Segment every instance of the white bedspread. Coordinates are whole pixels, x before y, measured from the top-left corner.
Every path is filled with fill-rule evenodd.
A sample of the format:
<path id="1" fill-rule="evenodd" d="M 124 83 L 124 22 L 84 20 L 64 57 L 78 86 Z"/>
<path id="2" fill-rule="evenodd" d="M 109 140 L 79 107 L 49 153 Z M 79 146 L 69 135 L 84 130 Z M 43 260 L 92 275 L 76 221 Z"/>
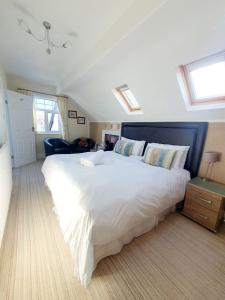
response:
<path id="1" fill-rule="evenodd" d="M 80 164 L 80 158 L 89 156 L 91 153 L 64 155 L 55 155 L 47 157 L 43 165 L 42 170 L 47 184 L 52 194 L 56 212 L 66 241 L 70 247 L 74 261 L 74 270 L 81 283 L 86 287 L 90 282 L 91 276 L 95 266 L 94 250 L 94 246 L 105 245 L 123 236 L 132 228 L 139 225 L 144 221 L 159 215 L 164 210 L 182 200 L 184 196 L 186 183 L 190 178 L 189 172 L 185 170 L 169 170 L 157 167 L 150 166 L 135 158 L 122 156 L 113 152 L 105 152 L 105 156 L 112 163 L 105 165 L 99 165 L 92 168 L 85 167 Z"/>

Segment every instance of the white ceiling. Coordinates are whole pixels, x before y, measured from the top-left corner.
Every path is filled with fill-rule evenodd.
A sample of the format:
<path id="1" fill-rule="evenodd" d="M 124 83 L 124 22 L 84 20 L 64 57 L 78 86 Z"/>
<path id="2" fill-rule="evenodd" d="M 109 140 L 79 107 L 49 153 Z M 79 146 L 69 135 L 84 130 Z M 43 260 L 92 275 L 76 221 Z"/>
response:
<path id="1" fill-rule="evenodd" d="M 180 91 L 176 75 L 179 64 L 185 64 L 225 49 L 225 0 L 169 0 L 164 2 L 162 6 L 149 15 L 113 47 L 86 70 L 80 68 L 83 72 L 75 72 L 62 83 L 61 91 L 71 96 L 83 109 L 91 114 L 96 121 L 225 121 L 225 109 L 219 109 L 199 111 L 187 111 Z M 113 94 L 112 89 L 126 83 L 131 89 L 142 108 L 144 115 L 127 115 Z M 77 73 L 81 75 L 76 78 Z"/>
<path id="2" fill-rule="evenodd" d="M 225 109 L 215 110 L 188 112 L 185 108 L 176 78 L 176 71 L 178 66 L 217 52 L 225 48 L 225 0 L 86 0 L 66 0 L 62 1 L 50 0 L 25 0 L 15 3 L 10 0 L 0 0 L 0 60 L 8 73 L 13 73 L 37 82 L 44 84 L 56 85 L 59 92 L 66 94 L 72 97 L 76 102 L 93 120 L 102 121 L 183 121 L 201 120 L 208 121 L 225 121 Z M 68 36 L 68 32 L 77 32 L 78 38 L 70 38 L 73 43 L 73 47 L 69 49 L 61 49 L 54 51 L 52 55 L 48 56 L 45 51 L 45 45 L 40 44 L 18 28 L 17 18 L 24 18 L 36 34 L 41 30 L 41 21 L 46 20 L 52 23 L 56 41 L 64 41 Z M 125 113 L 113 95 L 112 89 L 123 84 L 128 84 L 144 111 L 143 115 L 129 116 Z"/>
<path id="3" fill-rule="evenodd" d="M 35 81 L 47 84 L 58 84 L 70 72 L 71 68 L 77 65 L 81 59 L 88 55 L 97 43 L 111 27 L 124 13 L 135 0 L 65 0 L 61 1 L 51 0 L 0 0 L 0 60 L 6 72 L 16 74 Z M 18 27 L 17 22 L 20 17 L 26 21 L 37 36 L 41 36 L 42 32 L 42 23 L 45 19 L 50 22 L 53 28 L 52 32 L 56 42 L 63 42 L 69 38 L 73 45 L 70 49 L 63 49 L 53 50 L 51 57 L 45 53 L 46 45 L 36 41 Z M 77 39 L 67 34 L 72 32 L 77 33 Z"/>

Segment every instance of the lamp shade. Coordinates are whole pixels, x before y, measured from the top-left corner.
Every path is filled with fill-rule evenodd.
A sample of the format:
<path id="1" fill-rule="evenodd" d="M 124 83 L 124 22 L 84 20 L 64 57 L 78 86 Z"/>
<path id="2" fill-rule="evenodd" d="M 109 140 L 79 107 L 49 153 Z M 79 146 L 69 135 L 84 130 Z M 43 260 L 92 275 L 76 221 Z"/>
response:
<path id="1" fill-rule="evenodd" d="M 210 163 L 214 163 L 218 161 L 219 159 L 219 154 L 218 152 L 214 152 L 210 151 L 208 152 L 204 152 L 203 157 L 203 161 Z"/>

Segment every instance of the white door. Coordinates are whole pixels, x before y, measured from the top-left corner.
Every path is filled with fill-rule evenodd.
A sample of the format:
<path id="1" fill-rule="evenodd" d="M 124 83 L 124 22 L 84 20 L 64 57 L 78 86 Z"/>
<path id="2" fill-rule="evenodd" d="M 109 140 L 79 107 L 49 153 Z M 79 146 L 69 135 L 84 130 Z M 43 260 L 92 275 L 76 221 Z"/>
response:
<path id="1" fill-rule="evenodd" d="M 32 162 L 36 160 L 35 137 L 33 125 L 33 101 L 32 97 L 17 93 L 16 92 L 8 91 L 7 93 L 8 107 L 10 127 L 11 142 L 12 146 L 13 160 L 13 166 L 18 167 Z"/>

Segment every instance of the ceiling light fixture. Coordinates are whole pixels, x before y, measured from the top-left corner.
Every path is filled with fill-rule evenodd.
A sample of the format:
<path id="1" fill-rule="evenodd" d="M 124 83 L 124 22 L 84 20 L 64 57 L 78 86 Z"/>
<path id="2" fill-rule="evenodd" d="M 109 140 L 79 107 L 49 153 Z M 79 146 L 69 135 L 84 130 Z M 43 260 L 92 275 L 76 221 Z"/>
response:
<path id="1" fill-rule="evenodd" d="M 21 29 L 27 33 L 33 36 L 33 38 L 40 42 L 47 42 L 47 47 L 46 51 L 50 56 L 51 52 L 51 48 L 67 48 L 73 44 L 69 41 L 67 41 L 60 45 L 58 45 L 55 43 L 54 43 L 52 38 L 50 34 L 51 26 L 51 25 L 49 22 L 45 21 L 42 23 L 44 27 L 44 36 L 43 38 L 39 38 L 35 36 L 29 27 L 23 19 L 18 19 L 18 24 Z"/>

